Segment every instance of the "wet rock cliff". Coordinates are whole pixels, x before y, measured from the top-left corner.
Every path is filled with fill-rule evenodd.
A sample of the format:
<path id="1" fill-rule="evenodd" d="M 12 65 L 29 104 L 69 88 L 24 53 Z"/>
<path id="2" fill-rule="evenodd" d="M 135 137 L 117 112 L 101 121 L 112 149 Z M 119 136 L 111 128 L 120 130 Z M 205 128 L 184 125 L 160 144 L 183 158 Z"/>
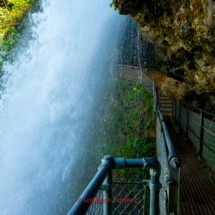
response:
<path id="1" fill-rule="evenodd" d="M 176 82 L 185 83 L 187 90 L 186 92 L 190 95 L 194 93 L 198 95 L 206 94 L 210 101 L 213 101 L 213 95 L 215 91 L 215 1 L 209 0 L 179 0 L 175 1 L 171 0 L 154 0 L 150 1 L 142 0 L 113 0 L 115 7 L 117 7 L 120 14 L 125 15 L 129 14 L 132 18 L 136 20 L 139 25 L 140 31 L 143 39 L 148 42 L 154 44 L 156 60 L 161 62 L 162 67 L 160 68 L 161 72 L 174 79 Z"/>

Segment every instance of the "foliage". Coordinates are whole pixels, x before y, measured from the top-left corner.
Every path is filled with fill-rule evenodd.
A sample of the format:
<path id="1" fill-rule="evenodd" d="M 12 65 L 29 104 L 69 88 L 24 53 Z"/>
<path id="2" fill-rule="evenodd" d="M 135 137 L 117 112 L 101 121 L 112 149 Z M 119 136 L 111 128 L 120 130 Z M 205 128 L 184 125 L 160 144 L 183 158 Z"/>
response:
<path id="1" fill-rule="evenodd" d="M 0 55 L 2 58 L 6 58 L 8 54 L 12 53 L 15 49 L 14 44 L 16 44 L 20 38 L 20 34 L 18 33 L 16 29 L 12 30 L 14 31 L 11 31 L 9 35 L 3 40 L 2 41 L 2 47 L 0 51 Z"/>
<path id="2" fill-rule="evenodd" d="M 117 6 L 116 8 L 113 1 L 110 5 L 110 7 L 114 7 L 114 10 L 117 11 Z"/>
<path id="3" fill-rule="evenodd" d="M 0 36 L 1 42 L 6 37 L 9 32 L 13 31 L 17 22 L 21 20 L 22 17 L 26 10 L 28 10 L 31 5 L 32 1 L 33 0 L 3 0 L 0 1 L 1 5 L 0 10 L 0 15 L 1 19 L 0 20 L 0 27 L 1 25 L 0 32 Z"/>
<path id="4" fill-rule="evenodd" d="M 105 96 L 106 100 L 102 106 L 103 107 L 98 117 L 104 121 L 97 123 L 98 128 L 95 128 L 95 132 L 100 131 L 100 135 L 94 135 L 93 141 L 98 142 L 105 143 L 105 147 L 106 153 L 112 154 L 114 157 L 135 158 L 141 158 L 145 156 L 149 156 L 156 157 L 155 139 L 149 137 L 154 130 L 154 126 L 153 122 L 155 117 L 153 110 L 153 96 L 140 84 L 123 80 L 119 80 L 109 84 L 106 95 Z M 133 181 L 137 180 L 139 181 L 144 179 L 146 175 L 144 175 L 142 170 L 122 170 L 117 177 Z"/>
<path id="5" fill-rule="evenodd" d="M 101 144 L 101 149 L 104 154 L 111 154 L 115 157 L 132 158 L 156 157 L 156 145 L 155 138 L 151 138 L 150 135 L 154 130 L 154 124 L 155 114 L 153 111 L 153 97 L 141 84 L 122 80 L 118 80 L 109 84 L 106 93 L 104 101 L 102 103 L 100 113 L 97 113 L 99 119 L 95 128 L 95 133 L 92 142 Z M 113 172 L 114 180 L 133 181 L 141 181 L 144 179 L 149 179 L 149 172 L 141 168 L 137 169 L 127 169 L 117 170 Z M 146 198 L 146 214 L 148 213 L 149 207 L 149 191 L 147 191 Z"/>
<path id="6" fill-rule="evenodd" d="M 34 3 L 38 1 L 39 0 L 0 0 L 0 71 L 3 64 L 4 60 L 6 60 L 9 54 L 13 52 L 20 38 L 20 29 L 19 31 L 20 26 L 16 26 L 20 21 L 25 13 Z"/>
<path id="7" fill-rule="evenodd" d="M 112 139 L 113 143 L 111 150 L 112 154 L 117 157 L 132 158 L 140 158 L 146 156 L 155 156 L 155 140 L 152 138 L 148 138 L 148 133 L 154 129 L 153 123 L 155 116 L 153 112 L 153 98 L 151 94 L 140 84 L 122 80 L 120 80 L 115 83 L 113 97 L 113 103 L 109 103 L 109 109 L 111 109 L 111 115 L 106 123 L 108 128 L 109 128 L 107 132 Z M 144 176 L 143 177 L 142 170 L 136 173 L 136 170 L 128 170 L 121 173 L 121 177 L 126 178 L 130 180 L 142 180 Z"/>

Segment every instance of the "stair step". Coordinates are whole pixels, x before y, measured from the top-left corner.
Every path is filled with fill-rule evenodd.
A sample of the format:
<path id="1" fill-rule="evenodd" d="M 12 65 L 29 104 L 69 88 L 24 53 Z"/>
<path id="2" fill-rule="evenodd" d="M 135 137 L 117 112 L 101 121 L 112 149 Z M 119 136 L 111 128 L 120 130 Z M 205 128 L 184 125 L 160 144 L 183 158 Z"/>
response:
<path id="1" fill-rule="evenodd" d="M 171 97 L 158 97 L 159 100 L 171 100 Z"/>
<path id="2" fill-rule="evenodd" d="M 170 112 L 162 112 L 160 113 L 164 116 L 172 116 L 172 113 Z"/>
<path id="3" fill-rule="evenodd" d="M 172 104 L 171 103 L 167 104 L 168 103 L 162 104 L 158 103 L 158 105 L 159 107 L 172 108 Z"/>
<path id="4" fill-rule="evenodd" d="M 172 112 L 172 108 L 168 108 L 160 107 L 160 110 L 166 112 Z"/>
<path id="5" fill-rule="evenodd" d="M 167 110 L 161 110 L 160 108 L 161 113 L 172 113 L 172 109 L 171 111 Z"/>
<path id="6" fill-rule="evenodd" d="M 172 101 L 170 100 L 158 100 L 159 103 L 164 104 L 170 104 L 168 103 L 172 104 Z"/>

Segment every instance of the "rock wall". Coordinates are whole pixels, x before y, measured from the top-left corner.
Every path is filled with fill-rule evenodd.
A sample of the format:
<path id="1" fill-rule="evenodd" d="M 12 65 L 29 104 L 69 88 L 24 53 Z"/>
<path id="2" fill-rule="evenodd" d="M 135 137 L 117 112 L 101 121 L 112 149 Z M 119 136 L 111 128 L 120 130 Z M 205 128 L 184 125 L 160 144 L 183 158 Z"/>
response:
<path id="1" fill-rule="evenodd" d="M 132 18 L 136 20 L 139 25 L 140 31 L 144 40 L 153 43 L 155 48 L 156 60 L 160 62 L 162 66 L 160 70 L 168 76 L 176 80 L 187 84 L 192 87 L 197 94 L 207 93 L 209 97 L 213 97 L 215 90 L 215 8 L 215 2 L 211 0 L 180 0 L 176 1 L 170 0 L 153 0 L 149 1 L 143 0 L 114 0 L 115 7 L 117 7 L 120 14 L 124 15 L 129 14 Z"/>

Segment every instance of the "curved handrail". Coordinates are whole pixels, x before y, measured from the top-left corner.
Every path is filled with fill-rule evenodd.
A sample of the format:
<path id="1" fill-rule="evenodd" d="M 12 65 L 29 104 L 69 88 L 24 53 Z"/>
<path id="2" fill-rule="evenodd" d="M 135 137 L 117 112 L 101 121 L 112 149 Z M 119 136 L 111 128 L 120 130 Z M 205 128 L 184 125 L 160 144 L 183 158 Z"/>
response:
<path id="1" fill-rule="evenodd" d="M 158 203 L 159 199 L 159 193 L 160 187 L 159 178 L 161 171 L 161 166 L 158 160 L 154 158 L 150 157 L 146 157 L 141 159 L 134 159 L 114 158 L 109 155 L 105 155 L 102 160 L 102 163 L 99 168 L 97 173 L 91 181 L 67 215 L 82 215 L 86 213 L 91 203 L 85 200 L 94 198 L 99 189 L 103 187 L 103 198 L 108 201 L 103 202 L 103 215 L 112 215 L 112 169 L 138 168 L 144 168 L 150 170 L 151 180 L 146 181 L 150 188 L 150 215 L 158 215 L 159 213 Z"/>
<path id="2" fill-rule="evenodd" d="M 168 159 L 169 162 L 172 166 L 173 167 L 177 169 L 181 166 L 181 160 L 179 156 L 176 152 L 173 145 L 168 131 L 167 128 L 166 124 L 159 108 L 157 107 L 158 114 L 160 118 L 162 127 L 164 134 L 165 141 L 167 146 L 168 152 L 169 152 Z"/>

